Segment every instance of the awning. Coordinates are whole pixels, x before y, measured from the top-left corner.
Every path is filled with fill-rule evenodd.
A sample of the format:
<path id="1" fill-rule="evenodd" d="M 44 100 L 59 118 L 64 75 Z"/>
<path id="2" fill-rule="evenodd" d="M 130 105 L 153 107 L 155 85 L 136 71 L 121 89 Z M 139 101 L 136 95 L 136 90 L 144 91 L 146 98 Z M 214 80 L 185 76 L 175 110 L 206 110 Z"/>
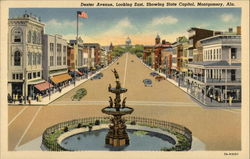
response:
<path id="1" fill-rule="evenodd" d="M 57 84 L 64 81 L 68 80 L 72 78 L 68 73 L 63 74 L 59 75 L 58 75 L 51 77 L 51 80 L 56 84 Z"/>
<path id="2" fill-rule="evenodd" d="M 52 87 L 53 87 L 53 85 L 49 83 L 46 81 L 45 82 L 34 85 L 36 86 L 34 87 L 41 91 L 43 91 Z"/>
<path id="3" fill-rule="evenodd" d="M 83 74 L 83 73 L 77 70 L 76 71 L 81 77 Z"/>

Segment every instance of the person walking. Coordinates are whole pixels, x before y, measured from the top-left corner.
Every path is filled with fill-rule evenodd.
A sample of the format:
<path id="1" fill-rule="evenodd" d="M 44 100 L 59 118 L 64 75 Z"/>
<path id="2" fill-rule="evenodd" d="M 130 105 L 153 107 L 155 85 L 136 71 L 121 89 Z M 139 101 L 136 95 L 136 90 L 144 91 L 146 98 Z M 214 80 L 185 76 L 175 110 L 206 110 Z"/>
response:
<path id="1" fill-rule="evenodd" d="M 233 105 L 232 104 L 233 97 L 229 96 L 229 106 Z"/>
<path id="2" fill-rule="evenodd" d="M 32 97 L 28 96 L 28 102 L 30 106 L 31 104 L 31 98 Z"/>
<path id="3" fill-rule="evenodd" d="M 211 95 L 210 93 L 210 100 L 212 104 L 213 97 L 212 93 Z"/>
<path id="4" fill-rule="evenodd" d="M 12 98 L 13 100 L 14 105 L 16 101 L 15 97 L 15 94 L 13 94 Z"/>
<path id="5" fill-rule="evenodd" d="M 36 94 L 36 99 L 37 103 L 39 100 L 39 96 L 40 95 Z"/>

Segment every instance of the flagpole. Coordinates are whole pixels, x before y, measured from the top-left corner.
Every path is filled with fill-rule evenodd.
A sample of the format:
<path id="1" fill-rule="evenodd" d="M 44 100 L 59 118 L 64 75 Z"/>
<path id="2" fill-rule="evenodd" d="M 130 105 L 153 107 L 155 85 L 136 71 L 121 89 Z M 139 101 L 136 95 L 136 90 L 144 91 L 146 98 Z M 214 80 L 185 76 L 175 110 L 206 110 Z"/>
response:
<path id="1" fill-rule="evenodd" d="M 75 63 L 74 76 L 74 87 L 76 84 L 76 59 L 78 56 L 77 57 L 78 51 L 78 22 L 79 24 L 78 20 L 79 22 L 78 15 L 78 10 L 76 15 L 77 17 L 77 32 L 76 43 L 77 47 L 75 59 Z"/>

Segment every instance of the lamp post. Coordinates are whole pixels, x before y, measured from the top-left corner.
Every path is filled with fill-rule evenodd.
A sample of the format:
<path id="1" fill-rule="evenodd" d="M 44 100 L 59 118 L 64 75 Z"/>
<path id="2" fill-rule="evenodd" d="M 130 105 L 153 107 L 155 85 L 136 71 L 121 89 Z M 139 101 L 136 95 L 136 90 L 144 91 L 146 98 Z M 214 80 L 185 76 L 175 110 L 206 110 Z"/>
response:
<path id="1" fill-rule="evenodd" d="M 24 72 L 23 81 L 23 89 L 24 93 L 23 91 L 24 96 L 24 100 L 23 98 L 24 101 L 24 104 L 26 104 L 27 97 L 26 96 L 26 68 L 24 68 Z"/>
<path id="2" fill-rule="evenodd" d="M 51 97 L 50 92 L 51 94 L 50 82 L 49 82 L 50 80 L 50 76 L 48 76 L 48 80 L 47 80 L 49 83 L 49 91 L 48 90 L 49 96 L 49 101 L 50 99 L 50 95 Z"/>

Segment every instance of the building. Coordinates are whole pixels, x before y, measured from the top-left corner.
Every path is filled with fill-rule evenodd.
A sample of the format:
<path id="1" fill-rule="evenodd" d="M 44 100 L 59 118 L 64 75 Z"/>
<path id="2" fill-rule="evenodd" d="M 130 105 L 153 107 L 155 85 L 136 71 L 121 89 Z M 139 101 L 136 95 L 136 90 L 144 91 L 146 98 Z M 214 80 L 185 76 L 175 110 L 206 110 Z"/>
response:
<path id="1" fill-rule="evenodd" d="M 23 16 L 10 18 L 8 21 L 8 93 L 11 95 L 28 96 L 35 97 L 34 91 L 34 87 L 38 84 L 45 82 L 42 78 L 42 58 L 43 54 L 42 45 L 42 37 L 44 33 L 44 24 L 40 20 L 40 19 L 30 14 L 25 13 Z"/>
<path id="2" fill-rule="evenodd" d="M 229 34 L 225 33 L 225 34 L 213 36 L 200 40 L 200 42 L 203 48 L 203 61 L 190 63 L 188 64 L 189 70 L 189 75 L 186 79 L 188 84 L 189 92 L 191 94 L 196 98 L 205 104 L 207 104 L 210 100 L 214 100 L 220 103 L 227 103 L 232 96 L 234 102 L 241 102 L 241 36 L 236 34 Z"/>
<path id="3" fill-rule="evenodd" d="M 165 73 L 167 77 L 171 78 L 172 72 L 172 60 L 173 48 L 171 47 L 164 49 L 161 51 L 162 56 L 161 59 L 163 68 L 162 66 L 162 72 L 164 72 Z"/>
<path id="4" fill-rule="evenodd" d="M 100 44 L 96 43 L 84 43 L 83 46 L 84 50 L 88 52 L 88 68 L 92 70 L 92 69 L 96 69 L 96 67 L 99 67 L 101 62 L 101 48 Z"/>
<path id="5" fill-rule="evenodd" d="M 63 39 L 61 35 L 54 35 L 44 34 L 43 37 L 43 79 L 46 80 L 50 81 L 52 83 L 57 86 L 64 86 L 68 85 L 71 78 L 68 73 L 67 58 L 67 40 Z"/>
<path id="6" fill-rule="evenodd" d="M 162 43 L 160 43 L 160 37 L 158 34 L 155 39 L 155 42 L 154 49 L 151 56 L 152 56 L 152 67 L 157 70 L 161 71 L 163 66 L 162 67 L 161 54 L 161 50 L 168 48 L 172 47 L 171 46 L 171 44 L 165 40 L 162 40 Z"/>
<path id="7" fill-rule="evenodd" d="M 151 56 L 153 52 L 154 48 L 154 46 L 152 45 L 144 45 L 143 54 L 143 58 L 142 58 L 144 63 L 145 63 L 150 66 L 152 65 L 152 57 Z"/>
<path id="8" fill-rule="evenodd" d="M 214 31 L 205 29 L 197 28 L 193 28 L 195 27 L 188 29 L 188 38 L 189 44 L 188 53 L 187 57 L 188 55 L 188 61 L 191 62 L 193 61 L 193 50 L 196 49 L 197 49 L 196 46 L 197 41 L 198 41 L 205 38 L 210 37 L 214 35 Z"/>
<path id="9" fill-rule="evenodd" d="M 131 46 L 132 44 L 132 42 L 130 38 L 128 36 L 125 42 L 126 47 L 127 46 Z"/>

